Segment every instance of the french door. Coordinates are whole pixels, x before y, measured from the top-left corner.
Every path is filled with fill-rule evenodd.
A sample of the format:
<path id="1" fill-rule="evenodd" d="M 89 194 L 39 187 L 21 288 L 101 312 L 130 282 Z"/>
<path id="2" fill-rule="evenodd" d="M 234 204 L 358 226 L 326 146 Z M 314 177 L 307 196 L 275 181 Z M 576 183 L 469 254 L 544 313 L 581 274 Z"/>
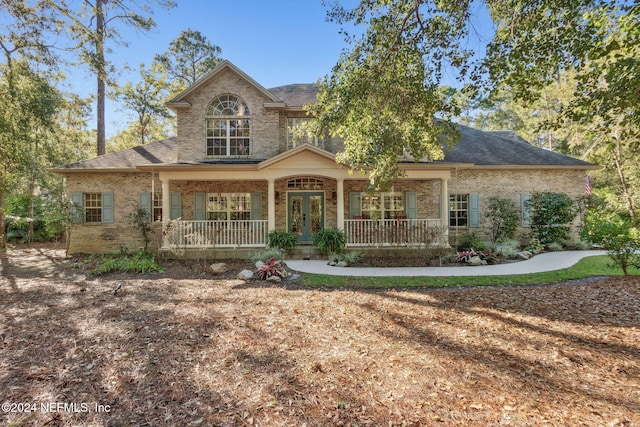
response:
<path id="1" fill-rule="evenodd" d="M 324 193 L 318 192 L 290 192 L 287 197 L 288 205 L 288 231 L 296 234 L 300 242 L 310 242 L 312 238 L 311 236 L 318 231 L 323 229 L 324 219 Z"/>

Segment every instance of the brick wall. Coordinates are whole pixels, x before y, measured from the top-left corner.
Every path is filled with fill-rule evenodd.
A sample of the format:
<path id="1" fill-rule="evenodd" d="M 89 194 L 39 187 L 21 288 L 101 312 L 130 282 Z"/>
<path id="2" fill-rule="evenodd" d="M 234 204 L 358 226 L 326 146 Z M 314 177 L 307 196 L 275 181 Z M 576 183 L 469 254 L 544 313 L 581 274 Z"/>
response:
<path id="1" fill-rule="evenodd" d="M 247 104 L 250 110 L 250 129 L 251 135 L 250 158 L 263 159 L 272 157 L 278 153 L 279 145 L 279 112 L 275 110 L 265 109 L 263 105 L 267 98 L 253 86 L 232 71 L 228 69 L 221 72 L 216 78 L 211 80 L 185 99 L 191 103 L 191 108 L 178 111 L 178 161 L 200 161 L 205 159 L 206 141 L 206 111 L 210 102 L 219 95 L 232 94 L 241 97 Z"/>
<path id="2" fill-rule="evenodd" d="M 134 227 L 131 221 L 127 216 L 135 211 L 139 204 L 139 192 L 151 192 L 151 173 L 88 173 L 68 175 L 66 179 L 67 193 L 69 195 L 74 192 L 90 193 L 95 192 L 112 192 L 114 197 L 114 222 L 109 224 L 92 223 L 86 224 L 71 224 L 68 253 L 72 254 L 81 253 L 104 253 L 117 252 L 124 248 L 134 250 L 143 246 L 143 242 L 138 231 Z M 160 242 L 161 234 L 161 228 L 159 223 L 155 224 L 150 249 L 158 248 Z M 161 184 L 156 175 L 154 184 L 156 192 L 161 192 Z"/>

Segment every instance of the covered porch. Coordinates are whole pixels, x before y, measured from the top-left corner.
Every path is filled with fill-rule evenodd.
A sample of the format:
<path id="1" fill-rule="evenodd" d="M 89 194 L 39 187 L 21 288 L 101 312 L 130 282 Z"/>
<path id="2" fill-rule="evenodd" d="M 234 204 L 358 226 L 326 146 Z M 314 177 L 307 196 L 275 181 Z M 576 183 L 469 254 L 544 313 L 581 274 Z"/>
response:
<path id="1" fill-rule="evenodd" d="M 382 211 L 372 215 L 366 215 L 365 209 L 373 209 L 365 203 L 368 180 L 366 176 L 350 172 L 347 168 L 337 163 L 333 154 L 309 145 L 303 145 L 273 158 L 251 164 L 220 163 L 216 164 L 176 164 L 148 167 L 161 181 L 162 220 L 163 234 L 161 249 L 180 248 L 186 250 L 260 248 L 267 247 L 269 231 L 284 230 L 296 233 L 302 244 L 309 243 L 313 234 L 321 229 L 334 227 L 344 231 L 348 248 L 384 248 L 394 247 L 414 248 L 448 245 L 448 181 L 452 165 L 418 164 L 414 163 L 403 165 L 405 177 L 398 180 L 396 201 L 390 207 L 380 201 Z M 209 205 L 222 203 L 228 189 L 235 189 L 233 195 L 242 194 L 243 201 L 236 201 L 244 211 L 221 216 L 210 210 Z M 179 216 L 174 205 L 176 192 L 181 195 Z"/>

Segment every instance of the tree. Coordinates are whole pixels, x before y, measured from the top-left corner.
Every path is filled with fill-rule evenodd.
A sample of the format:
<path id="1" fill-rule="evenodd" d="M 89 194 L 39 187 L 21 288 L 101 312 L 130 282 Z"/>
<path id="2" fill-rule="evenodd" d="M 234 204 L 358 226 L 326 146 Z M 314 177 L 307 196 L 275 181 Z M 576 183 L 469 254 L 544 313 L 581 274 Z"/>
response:
<path id="1" fill-rule="evenodd" d="M 171 115 L 164 106 L 164 101 L 168 95 L 168 85 L 166 81 L 163 77 L 158 78 L 157 75 L 146 70 L 145 65 L 141 63 L 139 71 L 141 80 L 134 84 L 128 82 L 121 88 L 117 90 L 117 96 L 121 101 L 126 109 L 131 110 L 135 116 L 135 122 L 132 127 L 135 137 L 135 144 L 145 144 L 153 134 L 153 130 L 164 127 L 160 123 L 164 120 L 168 119 Z"/>
<path id="2" fill-rule="evenodd" d="M 176 93 L 181 91 L 194 83 L 197 79 L 213 69 L 220 61 L 221 48 L 213 44 L 197 30 L 188 29 L 181 32 L 176 39 L 171 42 L 168 49 L 165 53 L 156 55 L 154 61 L 166 72 L 168 77 L 175 85 L 173 92 Z"/>
<path id="3" fill-rule="evenodd" d="M 564 193 L 544 192 L 532 193 L 530 199 L 525 202 L 525 206 L 531 210 L 531 225 L 532 231 L 537 239 L 543 244 L 560 243 L 568 239 L 570 235 L 570 230 L 568 225 L 576 216 L 574 201 Z"/>
<path id="4" fill-rule="evenodd" d="M 30 215 L 33 219 L 33 204 L 36 186 L 44 171 L 43 165 L 50 151 L 49 143 L 61 99 L 60 93 L 43 77 L 32 70 L 25 59 L 11 60 L 10 64 L 4 64 L 0 85 L 0 155 L 0 224 L 2 228 L 0 240 L 4 248 L 4 205 L 7 193 L 18 184 L 19 178 L 28 183 L 28 189 L 30 197 Z M 33 222 L 29 222 L 28 241 L 33 235 Z"/>
<path id="5" fill-rule="evenodd" d="M 566 126 L 567 120 L 620 126 L 623 139 L 637 137 L 639 127 L 640 61 L 640 40 L 639 4 L 635 2 L 594 0 L 543 0 L 537 1 L 489 0 L 485 2 L 496 29 L 482 61 L 476 60 L 464 47 L 475 33 L 471 19 L 471 2 L 437 2 L 433 0 L 362 0 L 352 11 L 335 4 L 329 11 L 329 19 L 340 23 L 366 26 L 361 35 L 353 36 L 342 27 L 352 47 L 343 53 L 331 74 L 321 79 L 319 101 L 308 110 L 319 117 L 322 128 L 345 138 L 345 152 L 338 158 L 354 168 L 367 171 L 374 182 L 387 182 L 399 173 L 394 159 L 401 149 L 408 149 L 416 158 L 439 158 L 441 149 L 452 143 L 451 132 L 442 137 L 441 132 L 452 129 L 442 124 L 456 113 L 455 97 L 440 97 L 436 95 L 445 70 L 450 70 L 463 82 L 470 76 L 472 85 L 465 86 L 465 90 L 490 91 L 500 88 L 506 89 L 510 98 L 524 104 L 537 101 L 542 115 L 557 115 L 555 126 Z M 576 75 L 570 104 L 557 105 L 549 90 L 551 84 L 570 71 Z M 547 130 L 545 142 L 555 144 L 554 135 Z"/>
<path id="6" fill-rule="evenodd" d="M 318 102 L 307 107 L 308 111 L 317 117 L 322 132 L 327 131 L 333 136 L 338 135 L 344 139 L 345 151 L 338 155 L 338 160 L 357 170 L 368 173 L 372 184 L 378 188 L 387 186 L 393 178 L 401 174 L 397 162 L 397 155 L 405 150 L 416 159 L 436 160 L 443 158 L 443 150 L 452 146 L 456 138 L 453 125 L 447 120 L 457 113 L 456 107 L 447 101 L 440 89 L 443 72 L 447 66 L 459 67 L 463 72 L 470 52 L 462 48 L 461 42 L 468 33 L 465 24 L 468 17 L 468 8 L 441 2 L 403 0 L 399 1 L 384 0 L 376 2 L 362 1 L 353 11 L 336 4 L 329 12 L 329 18 L 343 25 L 350 23 L 369 25 L 359 40 L 347 37 L 353 43 L 353 50 L 343 52 L 332 73 L 321 80 Z"/>
<path id="7" fill-rule="evenodd" d="M 97 78 L 97 136 L 96 140 L 97 154 L 102 155 L 106 153 L 105 110 L 106 88 L 110 74 L 112 70 L 106 56 L 109 51 L 107 43 L 110 39 L 126 47 L 127 43 L 120 38 L 114 23 L 120 21 L 140 31 L 147 31 L 156 25 L 150 16 L 151 12 L 150 3 L 146 2 L 139 6 L 135 3 L 124 0 L 84 0 L 82 10 L 72 10 L 66 1 L 56 0 L 48 0 L 48 4 L 56 9 L 67 22 L 71 37 L 77 43 L 74 49 L 78 51 L 82 61 L 86 63 Z M 172 8 L 176 3 L 172 0 L 153 0 L 166 8 Z"/>

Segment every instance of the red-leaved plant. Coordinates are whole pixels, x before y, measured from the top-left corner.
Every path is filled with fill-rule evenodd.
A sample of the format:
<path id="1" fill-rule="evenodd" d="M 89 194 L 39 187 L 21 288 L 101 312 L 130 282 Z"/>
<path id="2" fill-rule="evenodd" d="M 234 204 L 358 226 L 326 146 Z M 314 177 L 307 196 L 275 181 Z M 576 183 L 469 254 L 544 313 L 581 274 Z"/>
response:
<path id="1" fill-rule="evenodd" d="M 265 280 L 273 276 L 278 276 L 282 278 L 286 278 L 286 272 L 284 267 L 281 263 L 274 258 L 272 258 L 266 262 L 260 267 L 254 270 L 254 274 L 261 280 Z"/>

